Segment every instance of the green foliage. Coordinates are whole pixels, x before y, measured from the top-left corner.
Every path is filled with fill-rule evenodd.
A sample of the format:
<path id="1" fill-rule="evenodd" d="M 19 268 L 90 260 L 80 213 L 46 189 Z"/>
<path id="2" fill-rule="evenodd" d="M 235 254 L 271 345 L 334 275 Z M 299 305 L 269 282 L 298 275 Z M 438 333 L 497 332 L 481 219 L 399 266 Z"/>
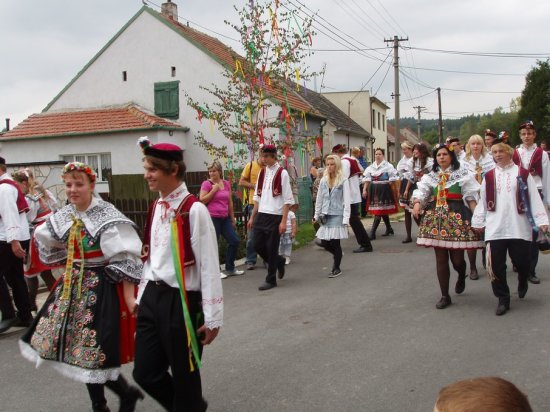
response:
<path id="1" fill-rule="evenodd" d="M 528 120 L 532 120 L 537 131 L 538 139 L 550 137 L 550 63 L 548 59 L 545 61 L 537 61 L 537 63 L 526 76 L 526 85 L 521 96 L 521 106 L 516 125 L 517 127 L 522 122 Z"/>
<path id="2" fill-rule="evenodd" d="M 315 238 L 315 230 L 311 222 L 305 222 L 298 226 L 297 233 L 293 247 L 293 250 L 295 250 L 306 245 L 310 242 Z"/>
<path id="3" fill-rule="evenodd" d="M 239 160 L 247 157 L 248 153 L 255 153 L 263 139 L 275 143 L 279 131 L 286 137 L 280 146 L 292 146 L 292 128 L 306 115 L 291 108 L 287 96 L 291 89 L 300 91 L 302 81 L 307 81 L 314 75 L 303 62 L 304 58 L 310 54 L 309 44 L 315 33 L 311 28 L 313 17 L 299 21 L 294 11 L 286 6 L 278 7 L 281 2 L 263 1 L 248 2 L 242 9 L 235 8 L 239 16 L 239 24 L 224 21 L 237 32 L 245 53 L 244 58 L 230 50 L 234 65 L 224 67 L 225 84 L 219 85 L 201 86 L 201 89 L 215 97 L 215 102 L 211 104 L 199 102 L 187 94 L 187 104 L 196 111 L 199 118 L 213 123 L 228 140 L 234 143 L 234 153 L 230 153 L 227 145 L 220 146 L 208 141 L 202 132 L 195 133 L 195 143 L 208 151 L 210 155 L 217 158 Z M 280 116 L 268 118 L 268 110 L 274 103 L 281 106 Z"/>

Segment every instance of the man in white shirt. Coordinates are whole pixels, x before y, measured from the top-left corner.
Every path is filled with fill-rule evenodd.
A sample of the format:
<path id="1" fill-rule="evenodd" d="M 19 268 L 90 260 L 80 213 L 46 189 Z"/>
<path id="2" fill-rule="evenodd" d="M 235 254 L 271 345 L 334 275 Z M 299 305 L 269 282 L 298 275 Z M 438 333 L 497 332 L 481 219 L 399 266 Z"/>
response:
<path id="1" fill-rule="evenodd" d="M 344 176 L 347 180 L 349 186 L 351 201 L 351 213 L 349 222 L 360 248 L 353 250 L 354 253 L 371 252 L 373 251 L 372 243 L 360 219 L 360 209 L 362 200 L 359 177 L 361 174 L 361 169 L 358 161 L 347 154 L 347 149 L 345 145 L 339 144 L 332 147 L 332 153 L 338 155 L 342 161 L 342 169 Z"/>
<path id="2" fill-rule="evenodd" d="M 256 251 L 268 265 L 268 272 L 264 283 L 258 287 L 260 291 L 267 290 L 277 287 L 277 278 L 282 279 L 285 274 L 285 259 L 278 253 L 280 237 L 286 230 L 286 225 L 289 208 L 294 202 L 289 176 L 286 170 L 280 166 L 277 160 L 277 148 L 273 145 L 264 145 L 261 156 L 266 167 L 260 172 L 256 185 L 254 197 L 254 208 L 247 227 L 254 231 L 254 242 Z"/>
<path id="3" fill-rule="evenodd" d="M 510 306 L 510 292 L 506 278 L 506 261 L 508 252 L 518 271 L 518 294 L 520 298 L 524 297 L 528 288 L 528 280 L 530 265 L 530 249 L 532 237 L 532 228 L 529 219 L 529 213 L 534 224 L 544 232 L 548 231 L 548 219 L 545 208 L 540 198 L 534 180 L 528 171 L 512 163 L 513 148 L 501 142 L 492 145 L 491 152 L 496 163 L 496 167 L 485 174 L 480 191 L 480 200 L 477 205 L 472 218 L 472 228 L 480 232 L 485 231 L 485 239 L 488 244 L 488 254 L 487 270 L 492 282 L 493 293 L 499 300 L 496 315 L 500 316 L 506 313 Z M 518 179 L 521 179 L 528 192 L 523 191 Z"/>
<path id="4" fill-rule="evenodd" d="M 550 182 L 548 175 L 550 171 L 550 162 L 547 154 L 535 144 L 536 134 L 535 128 L 532 121 L 528 121 L 521 124 L 519 128 L 520 137 L 523 143 L 517 147 L 512 158 L 516 165 L 521 166 L 529 171 L 535 182 L 536 186 L 544 204 L 548 207 L 550 200 L 548 185 Z M 534 284 L 539 284 L 540 280 L 536 275 L 536 267 L 538 262 L 539 250 L 536 241 L 537 234 L 533 232 L 533 241 L 531 247 L 531 260 L 530 271 L 528 281 Z"/>
<path id="5" fill-rule="evenodd" d="M 7 174 L 6 162 L 4 158 L 0 157 L 0 310 L 2 314 L 2 320 L 0 324 L 0 333 L 4 332 L 13 326 L 30 326 L 32 321 L 31 306 L 27 287 L 23 273 L 23 264 L 28 248 L 30 234 L 26 214 L 28 207 L 25 197 L 14 180 Z M 11 287 L 14 301 L 18 311 L 16 315 L 6 283 Z"/>
<path id="6" fill-rule="evenodd" d="M 151 146 L 149 141 L 143 138 L 139 140 L 145 155 L 143 161 L 145 178 L 151 191 L 159 193 L 160 197 L 150 208 L 144 236 L 144 265 L 142 281 L 138 295 L 139 308 L 136 329 L 134 380 L 151 396 L 167 410 L 176 411 L 206 411 L 207 405 L 202 396 L 200 371 L 202 347 L 215 340 L 223 321 L 223 296 L 219 270 L 218 250 L 215 230 L 206 206 L 189 193 L 184 182 L 185 168 L 182 149 L 173 144 L 161 143 Z"/>

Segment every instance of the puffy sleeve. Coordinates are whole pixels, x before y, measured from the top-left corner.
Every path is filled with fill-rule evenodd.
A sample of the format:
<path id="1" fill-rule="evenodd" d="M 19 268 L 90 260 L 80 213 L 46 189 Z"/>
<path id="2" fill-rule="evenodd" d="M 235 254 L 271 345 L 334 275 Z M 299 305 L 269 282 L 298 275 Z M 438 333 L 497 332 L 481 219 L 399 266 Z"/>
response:
<path id="1" fill-rule="evenodd" d="M 486 182 L 484 178 L 481 185 L 479 202 L 477 204 L 472 217 L 471 224 L 472 222 L 472 227 L 477 228 L 484 228 L 486 225 L 486 216 L 487 212 L 486 207 Z"/>
<path id="2" fill-rule="evenodd" d="M 34 232 L 33 236 L 37 243 L 40 259 L 44 264 L 48 265 L 61 262 L 65 260 L 67 256 L 67 249 L 66 244 L 55 239 L 50 230 L 47 223 L 45 223 L 38 226 Z"/>
<path id="3" fill-rule="evenodd" d="M 468 171 L 468 175 L 461 183 L 461 189 L 464 201 L 465 202 L 473 200 L 477 202 L 479 198 L 480 185 L 472 172 Z"/>
<path id="4" fill-rule="evenodd" d="M 362 183 L 363 182 L 371 182 L 372 180 L 371 170 L 370 166 L 368 167 L 367 167 L 363 173 Z"/>
<path id="5" fill-rule="evenodd" d="M 431 195 L 432 191 L 432 187 L 429 183 L 429 174 L 425 174 L 417 184 L 417 188 L 414 191 L 411 197 L 412 204 L 416 201 L 420 202 L 422 207 L 424 208 Z"/>
<path id="6" fill-rule="evenodd" d="M 388 169 L 389 181 L 395 181 L 399 179 L 399 176 L 397 171 L 394 166 L 390 163 L 388 161 Z"/>
<path id="7" fill-rule="evenodd" d="M 207 209 L 203 204 L 196 202 L 190 209 L 190 219 L 191 239 L 192 247 L 196 262 L 196 266 L 200 276 L 200 288 L 202 295 L 202 303 L 205 322 L 206 327 L 211 330 L 222 326 L 223 322 L 223 294 L 220 273 L 218 254 L 218 245 L 215 230 L 211 219 Z"/>
<path id="8" fill-rule="evenodd" d="M 107 274 L 114 282 L 118 283 L 124 280 L 135 284 L 139 284 L 141 278 L 143 266 L 140 257 L 142 244 L 136 231 L 132 225 L 128 224 L 118 224 L 107 229 L 101 234 L 100 241 L 101 250 L 108 263 L 105 268 Z"/>
<path id="9" fill-rule="evenodd" d="M 412 157 L 407 160 L 405 167 L 406 165 L 406 167 L 403 173 L 403 177 L 408 180 L 412 182 L 416 181 L 415 180 L 413 169 L 414 165 L 414 158 Z"/>

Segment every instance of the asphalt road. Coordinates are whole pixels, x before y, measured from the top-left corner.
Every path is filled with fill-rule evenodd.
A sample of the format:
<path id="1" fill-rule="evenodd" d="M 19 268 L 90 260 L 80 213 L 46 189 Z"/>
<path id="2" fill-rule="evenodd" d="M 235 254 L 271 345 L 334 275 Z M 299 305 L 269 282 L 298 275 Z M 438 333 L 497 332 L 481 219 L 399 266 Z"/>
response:
<path id="1" fill-rule="evenodd" d="M 538 273 L 542 280 L 541 285 L 531 285 L 525 300 L 519 301 L 515 276 L 508 272 L 512 292 L 511 309 L 504 317 L 494 315 L 497 302 L 479 262 L 480 280 L 467 280 L 466 291 L 461 295 L 451 294 L 453 305 L 443 311 L 434 308 L 440 296 L 436 278 L 433 251 L 410 244 L 402 245 L 404 225 L 396 223 L 396 236 L 376 239 L 374 253 L 352 254 L 356 244 L 353 237 L 344 242 L 343 276 L 327 279 L 332 260 L 328 253 L 313 245 L 302 248 L 294 253 L 285 277 L 275 289 L 265 292 L 256 290 L 265 275 L 265 270 L 246 271 L 246 275 L 224 279 L 225 307 L 225 325 L 217 340 L 204 352 L 203 383 L 204 394 L 213 412 L 284 411 L 431 411 L 440 388 L 457 380 L 472 377 L 497 375 L 510 380 L 526 392 L 535 411 L 550 411 L 550 360 L 550 299 L 550 256 L 540 256 Z M 0 411 L 83 411 L 91 409 L 85 388 L 47 369 L 36 369 L 19 355 L 17 344 L 21 331 L 12 331 L 0 338 Z M 156 411 L 161 409 L 147 397 L 138 407 L 137 411 Z M 109 394 L 111 409 L 117 410 L 116 398 Z M 127 377 L 131 377 L 131 365 L 123 368 Z M 456 276 L 453 272 L 451 284 L 453 290 Z"/>

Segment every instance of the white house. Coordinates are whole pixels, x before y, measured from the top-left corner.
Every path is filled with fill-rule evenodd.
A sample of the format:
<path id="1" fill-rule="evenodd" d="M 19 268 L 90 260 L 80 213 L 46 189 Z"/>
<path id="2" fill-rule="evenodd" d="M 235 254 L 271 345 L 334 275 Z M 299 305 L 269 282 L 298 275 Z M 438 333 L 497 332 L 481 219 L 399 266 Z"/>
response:
<path id="1" fill-rule="evenodd" d="M 216 98 L 199 88 L 216 84 L 222 87 L 226 84 L 222 67 L 233 67 L 238 55 L 220 41 L 178 22 L 176 4 L 169 2 L 163 4 L 161 14 L 144 5 L 112 38 L 47 106 L 41 114 L 32 115 L 16 127 L 0 136 L 0 153 L 9 163 L 22 164 L 43 163 L 74 159 L 88 162 L 95 167 L 100 177 L 99 191 L 108 192 L 106 181 L 108 175 L 142 174 L 141 153 L 136 146 L 137 138 L 147 134 L 153 143 L 161 141 L 176 143 L 183 148 L 188 171 L 205 171 L 205 164 L 213 160 L 206 151 L 194 143 L 194 134 L 200 130 L 209 141 L 218 146 L 232 145 L 209 120 L 199 120 L 196 111 L 187 106 L 185 92 L 196 100 L 212 104 Z M 285 99 L 294 111 L 304 113 L 311 124 L 320 123 L 323 117 L 294 90 L 289 90 Z M 276 99 L 266 113 L 269 118 L 277 117 L 281 108 Z"/>

